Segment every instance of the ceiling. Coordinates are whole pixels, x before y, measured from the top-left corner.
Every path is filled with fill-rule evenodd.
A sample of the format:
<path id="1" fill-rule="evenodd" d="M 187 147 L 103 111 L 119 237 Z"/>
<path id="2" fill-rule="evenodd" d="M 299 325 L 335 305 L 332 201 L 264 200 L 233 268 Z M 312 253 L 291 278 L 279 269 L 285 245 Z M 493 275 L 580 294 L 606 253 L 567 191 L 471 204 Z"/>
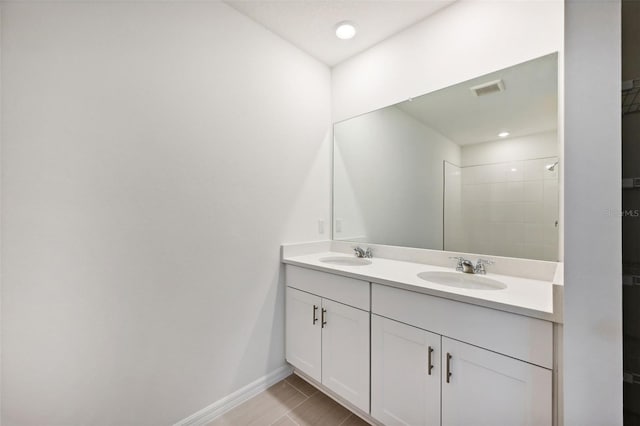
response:
<path id="1" fill-rule="evenodd" d="M 424 19 L 430 15 L 454 2 L 454 0 L 336 0 L 282 0 L 278 1 L 266 0 L 225 0 L 227 4 L 328 65 L 333 66 L 358 53 L 363 51 L 398 32 Z M 342 21 L 355 22 L 358 32 L 352 40 L 340 40 L 335 35 L 336 24 Z"/>
<path id="2" fill-rule="evenodd" d="M 462 145 L 497 140 L 499 132 L 506 131 L 510 132 L 510 138 L 528 135 L 556 129 L 558 112 L 557 103 L 557 56 L 553 54 L 499 71 L 400 103 L 397 107 L 437 131 L 457 144 Z M 499 79 L 504 82 L 504 91 L 476 97 L 469 88 Z"/>

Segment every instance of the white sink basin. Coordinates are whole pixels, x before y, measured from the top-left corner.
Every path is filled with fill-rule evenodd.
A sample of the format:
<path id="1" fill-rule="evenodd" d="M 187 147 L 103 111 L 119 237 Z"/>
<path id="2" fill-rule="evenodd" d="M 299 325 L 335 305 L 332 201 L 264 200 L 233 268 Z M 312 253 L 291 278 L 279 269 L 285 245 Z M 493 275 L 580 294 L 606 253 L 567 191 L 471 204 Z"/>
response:
<path id="1" fill-rule="evenodd" d="M 335 256 L 331 257 L 324 257 L 319 259 L 321 262 L 335 265 L 346 266 L 360 266 L 369 265 L 373 262 L 370 259 L 353 257 L 341 256 Z"/>
<path id="2" fill-rule="evenodd" d="M 426 281 L 442 285 L 450 286 L 459 288 L 479 290 L 500 290 L 505 289 L 507 285 L 499 281 L 473 274 L 466 274 L 461 272 L 424 271 L 416 275 Z"/>

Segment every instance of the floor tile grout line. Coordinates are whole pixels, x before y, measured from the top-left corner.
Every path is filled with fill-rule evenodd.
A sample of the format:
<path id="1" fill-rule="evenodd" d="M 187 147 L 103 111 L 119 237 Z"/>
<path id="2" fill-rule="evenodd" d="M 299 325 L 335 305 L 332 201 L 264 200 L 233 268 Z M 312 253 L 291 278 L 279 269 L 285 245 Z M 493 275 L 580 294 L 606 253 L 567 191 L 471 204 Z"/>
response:
<path id="1" fill-rule="evenodd" d="M 289 417 L 292 421 L 298 425 L 299 424 L 288 415 L 301 405 L 309 400 L 314 396 L 320 392 L 320 390 L 314 387 L 315 392 L 309 396 L 302 402 L 285 413 L 283 416 Z M 348 419 L 354 415 L 354 413 L 347 409 L 348 414 L 337 426 L 343 425 Z M 306 394 L 297 388 L 292 384 L 286 378 L 282 381 L 284 381 L 293 388 L 302 394 L 306 396 Z"/>
<path id="2" fill-rule="evenodd" d="M 291 386 L 299 392 L 304 395 L 308 397 L 310 397 L 314 395 L 318 392 L 318 388 L 317 390 L 314 386 L 315 391 L 311 395 L 307 395 L 306 393 L 299 389 L 285 378 L 284 380 Z"/>
<path id="3" fill-rule="evenodd" d="M 349 418 L 353 416 L 353 413 L 349 413 L 349 415 L 344 419 L 342 419 L 344 420 L 337 425 L 340 426 L 344 424 Z"/>
<path id="4" fill-rule="evenodd" d="M 282 415 L 273 421 L 269 426 L 273 425 L 277 422 L 284 417 L 288 417 L 293 421 L 288 415 L 288 414 L 301 405 L 310 399 L 310 397 L 308 397 L 296 389 L 288 383 L 286 384 L 288 384 L 297 391 L 302 394 L 305 398 L 298 404 L 293 407 L 287 411 Z M 293 422 L 297 424 L 295 421 Z"/>
<path id="5" fill-rule="evenodd" d="M 272 426 L 276 423 L 282 419 L 287 415 L 285 414 L 281 416 L 276 419 L 267 426 Z"/>
<path id="6" fill-rule="evenodd" d="M 274 425 L 279 421 L 286 417 L 288 417 L 286 413 L 282 415 L 276 419 L 271 423 L 270 422 L 269 426 L 273 426 Z"/>
<path id="7" fill-rule="evenodd" d="M 311 397 L 309 397 L 294 386 L 289 383 L 286 378 L 270 387 L 272 387 L 282 383 L 292 388 L 295 392 L 304 398 L 296 405 L 292 408 L 286 411 L 279 417 L 268 425 L 271 426 L 284 417 L 290 412 L 308 400 Z M 239 408 L 243 406 L 248 402 L 252 400 L 260 395 L 266 393 L 266 389 L 250 399 L 241 404 L 234 408 L 235 409 Z"/>
<path id="8" fill-rule="evenodd" d="M 287 414 L 285 414 L 284 417 L 286 417 L 293 422 L 296 426 L 300 426 L 298 422 L 297 422 Z"/>
<path id="9" fill-rule="evenodd" d="M 296 394 L 300 395 L 302 398 L 300 402 L 288 409 L 272 422 L 268 426 L 273 426 L 278 422 L 286 419 L 296 426 L 302 426 L 299 422 L 294 419 L 291 415 L 294 411 L 304 404 L 310 402 L 308 401 L 313 400 L 310 404 L 313 406 L 315 399 L 314 399 L 318 394 L 323 395 L 323 393 L 318 389 L 314 387 L 312 388 L 316 391 L 307 397 L 307 394 L 293 384 L 285 377 L 280 383 L 282 383 L 294 390 Z M 356 415 L 347 408 L 348 414 L 335 426 L 344 426 L 351 417 Z M 246 402 L 235 408 L 239 408 L 250 401 L 246 401 Z M 264 391 L 259 393 L 261 394 L 267 392 Z M 251 400 L 256 397 L 249 399 Z"/>
<path id="10" fill-rule="evenodd" d="M 306 402 L 312 397 L 308 396 L 307 396 L 302 392 L 289 383 L 285 378 L 284 380 L 285 382 L 304 397 L 304 399 L 298 404 L 293 407 L 287 411 L 280 417 L 270 424 L 270 426 L 274 424 L 283 417 L 288 417 L 293 421 L 290 416 L 287 415 Z M 297 424 L 298 423 L 294 421 L 294 423 L 296 423 Z"/>
<path id="11" fill-rule="evenodd" d="M 306 402 L 310 399 L 312 398 L 310 397 L 306 397 L 305 399 L 295 406 L 291 408 L 291 409 L 284 413 L 284 415 L 287 415 Z"/>

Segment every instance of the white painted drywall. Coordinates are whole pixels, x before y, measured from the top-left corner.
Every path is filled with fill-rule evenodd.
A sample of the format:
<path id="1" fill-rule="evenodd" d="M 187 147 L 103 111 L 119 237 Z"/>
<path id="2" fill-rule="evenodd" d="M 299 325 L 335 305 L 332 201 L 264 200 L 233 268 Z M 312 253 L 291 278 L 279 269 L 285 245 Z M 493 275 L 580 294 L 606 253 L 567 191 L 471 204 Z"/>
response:
<path id="1" fill-rule="evenodd" d="M 220 2 L 18 2 L 2 4 L 2 272 L 2 403 L 2 425 L 161 425 L 178 421 L 284 364 L 283 290 L 278 247 L 283 242 L 329 238 L 318 234 L 316 220 L 330 221 L 330 73 L 328 68 Z"/>
<path id="2" fill-rule="evenodd" d="M 460 164 L 460 147 L 448 139 L 397 107 L 389 107 L 335 124 L 334 131 L 336 159 L 335 163 L 334 200 L 335 219 L 341 221 L 341 230 L 334 233 L 334 238 L 352 240 L 355 235 L 359 241 L 383 244 L 435 249 L 443 249 L 443 161 Z"/>
<path id="3" fill-rule="evenodd" d="M 565 70 L 565 156 L 564 160 L 565 196 L 564 367 L 564 404 L 565 426 L 622 425 L 622 388 L 621 219 L 615 212 L 621 209 L 621 110 L 620 1 L 567 1 L 566 6 Z"/>
<path id="4" fill-rule="evenodd" d="M 468 239 L 468 234 L 464 226 L 464 217 L 462 209 L 462 170 L 459 166 L 449 163 L 444 163 L 444 170 L 443 224 L 444 229 L 443 244 L 443 249 L 448 251 L 469 252 L 467 243 Z"/>
<path id="5" fill-rule="evenodd" d="M 334 211 L 333 222 L 333 238 L 339 240 L 368 242 L 368 238 L 364 216 L 362 209 L 357 192 L 357 188 L 359 179 L 352 179 L 346 164 L 341 144 L 335 144 L 335 137 L 334 139 L 333 162 L 333 207 Z M 346 154 L 349 155 L 348 149 Z"/>
<path id="6" fill-rule="evenodd" d="M 333 103 L 333 121 L 338 121 L 433 91 L 560 50 L 563 38 L 563 4 L 562 0 L 542 1 L 493 1 L 461 0 L 429 17 L 425 20 L 364 52 L 334 67 L 332 71 Z"/>
<path id="7" fill-rule="evenodd" d="M 528 160 L 551 157 L 557 157 L 559 153 L 558 136 L 557 131 L 551 131 L 524 136 L 475 144 L 463 145 L 461 148 L 461 165 L 462 167 L 505 162 Z"/>

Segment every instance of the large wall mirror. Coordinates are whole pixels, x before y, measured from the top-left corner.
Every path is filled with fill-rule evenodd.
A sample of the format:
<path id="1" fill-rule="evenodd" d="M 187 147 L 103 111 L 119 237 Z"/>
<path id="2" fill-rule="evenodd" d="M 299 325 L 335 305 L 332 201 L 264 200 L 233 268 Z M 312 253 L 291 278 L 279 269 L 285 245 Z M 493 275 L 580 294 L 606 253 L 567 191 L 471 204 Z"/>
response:
<path id="1" fill-rule="evenodd" d="M 559 170 L 557 70 L 557 54 L 552 54 L 337 123 L 334 127 L 334 152 L 333 239 L 340 240 L 557 261 L 559 208 L 558 184 Z"/>

